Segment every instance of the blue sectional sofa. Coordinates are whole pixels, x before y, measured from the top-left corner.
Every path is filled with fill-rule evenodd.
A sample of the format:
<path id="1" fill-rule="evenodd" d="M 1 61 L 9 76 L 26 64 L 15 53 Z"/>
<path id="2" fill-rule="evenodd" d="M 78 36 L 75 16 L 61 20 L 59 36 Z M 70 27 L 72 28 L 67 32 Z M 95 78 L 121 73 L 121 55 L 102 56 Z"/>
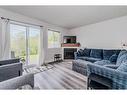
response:
<path id="1" fill-rule="evenodd" d="M 111 89 L 127 89 L 127 51 L 125 50 L 121 50 L 117 58 L 117 60 L 114 66 L 113 65 L 108 67 L 108 68 L 104 65 L 110 65 L 111 63 L 110 61 L 109 63 L 107 59 L 104 64 L 103 59 L 102 61 L 98 61 L 94 63 L 96 64 L 87 64 L 88 82 L 90 82 L 87 84 L 90 84 L 91 80 L 97 81 L 102 84 L 106 83 L 107 86 L 108 82 L 106 82 L 106 80 L 111 81 L 113 81 L 110 84 L 110 86 L 108 85 Z M 94 76 L 94 78 L 92 77 L 91 76 L 91 75 Z M 98 77 L 98 78 L 95 79 L 95 77 Z M 97 85 L 97 84 L 98 83 L 94 84 Z"/>
<path id="2" fill-rule="evenodd" d="M 105 86 L 109 88 L 107 89 L 127 89 L 127 50 L 111 50 L 93 49 L 88 49 L 89 52 L 87 52 L 87 56 L 86 55 L 85 56 L 86 52 L 84 54 L 84 51 L 87 51 L 87 49 L 82 50 L 80 49 L 79 51 L 75 53 L 75 61 L 73 61 L 73 65 L 72 68 L 73 70 L 88 76 L 88 88 L 90 87 L 94 88 L 101 89 L 105 88 Z M 103 87 L 100 86 L 104 85 L 103 86 Z"/>
<path id="3" fill-rule="evenodd" d="M 72 69 L 75 71 L 85 75 L 87 75 L 87 64 L 92 63 L 94 64 L 95 63 L 99 61 L 102 61 L 103 59 L 103 63 L 106 63 L 107 61 L 107 60 L 111 63 L 110 66 L 113 65 L 111 66 L 115 68 L 114 64 L 116 63 L 118 55 L 121 50 L 117 49 L 109 49 L 111 50 L 105 49 L 96 49 L 84 48 L 86 49 L 81 49 L 74 53 L 75 57 L 75 60 L 71 63 L 73 63 Z M 97 64 L 99 64 L 98 62 Z M 108 64 L 104 64 L 106 65 Z"/>

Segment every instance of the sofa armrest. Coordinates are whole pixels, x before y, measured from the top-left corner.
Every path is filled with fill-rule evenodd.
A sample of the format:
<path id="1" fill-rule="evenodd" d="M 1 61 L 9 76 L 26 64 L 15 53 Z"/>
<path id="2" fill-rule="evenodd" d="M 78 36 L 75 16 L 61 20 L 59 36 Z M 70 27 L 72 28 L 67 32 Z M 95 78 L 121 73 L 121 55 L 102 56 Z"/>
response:
<path id="1" fill-rule="evenodd" d="M 25 75 L 11 79 L 1 82 L 0 83 L 0 89 L 16 89 L 21 88 L 19 87 L 26 85 L 30 85 L 33 89 L 34 87 L 34 74 L 27 74 Z"/>
<path id="2" fill-rule="evenodd" d="M 74 58 L 76 61 L 78 57 L 78 53 L 76 52 L 74 52 Z"/>
<path id="3" fill-rule="evenodd" d="M 6 65 L 15 63 L 19 63 L 20 62 L 20 58 L 13 58 L 13 59 L 1 60 L 0 63 L 0 67 L 2 65 Z"/>
<path id="4" fill-rule="evenodd" d="M 91 73 L 99 75 L 107 78 L 112 80 L 113 82 L 112 87 L 113 85 L 113 89 L 123 89 L 127 88 L 127 73 L 118 71 L 115 69 L 108 68 L 104 66 L 97 65 L 93 64 L 88 64 L 87 67 L 87 72 L 89 76 Z"/>
<path id="5" fill-rule="evenodd" d="M 23 71 L 22 64 L 23 63 L 16 63 L 12 64 L 4 65 L 0 66 L 0 82 L 6 80 L 19 76 L 21 76 Z"/>
<path id="6" fill-rule="evenodd" d="M 120 66 L 116 65 L 104 65 L 104 66 L 109 68 L 116 69 Z"/>

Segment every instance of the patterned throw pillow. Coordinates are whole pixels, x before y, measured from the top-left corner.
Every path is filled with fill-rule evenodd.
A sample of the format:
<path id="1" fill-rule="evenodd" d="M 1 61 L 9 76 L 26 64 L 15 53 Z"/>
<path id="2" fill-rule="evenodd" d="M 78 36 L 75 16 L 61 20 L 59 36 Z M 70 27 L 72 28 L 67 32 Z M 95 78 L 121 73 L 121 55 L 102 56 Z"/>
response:
<path id="1" fill-rule="evenodd" d="M 83 50 L 84 56 L 89 57 L 90 55 L 90 53 L 91 49 L 86 48 Z"/>
<path id="2" fill-rule="evenodd" d="M 79 55 L 82 56 L 84 55 L 84 53 L 82 49 L 79 49 L 78 52 Z"/>
<path id="3" fill-rule="evenodd" d="M 116 62 L 118 55 L 116 53 L 112 55 L 109 59 L 109 61 L 113 63 Z"/>
<path id="4" fill-rule="evenodd" d="M 122 55 L 127 53 L 127 50 L 121 50 L 118 56 L 118 60 Z"/>
<path id="5" fill-rule="evenodd" d="M 116 65 L 121 65 L 121 63 L 127 62 L 127 53 L 124 54 L 118 58 L 117 59 Z"/>
<path id="6" fill-rule="evenodd" d="M 127 72 L 127 62 L 125 62 L 121 64 L 116 70 L 119 71 Z"/>

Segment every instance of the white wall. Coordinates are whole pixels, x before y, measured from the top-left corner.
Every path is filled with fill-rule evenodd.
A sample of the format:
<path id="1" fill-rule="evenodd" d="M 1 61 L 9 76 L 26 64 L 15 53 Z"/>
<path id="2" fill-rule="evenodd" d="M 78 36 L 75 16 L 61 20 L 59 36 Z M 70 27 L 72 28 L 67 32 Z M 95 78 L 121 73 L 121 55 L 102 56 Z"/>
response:
<path id="1" fill-rule="evenodd" d="M 80 42 L 81 43 L 81 47 L 99 48 L 108 48 L 106 49 L 113 48 L 121 48 L 121 42 L 127 42 L 127 16 L 122 17 L 118 18 L 105 21 L 98 23 L 85 26 L 80 27 L 73 29 L 70 30 L 69 35 L 76 35 L 77 37 L 77 42 Z"/>
<path id="2" fill-rule="evenodd" d="M 67 35 L 68 30 L 57 26 L 46 23 L 42 21 L 40 21 L 36 19 L 32 18 L 22 15 L 12 12 L 2 9 L 0 9 L 0 18 L 1 16 L 15 20 L 24 22 L 33 24 L 42 25 L 43 27 L 43 41 L 42 41 L 44 46 L 45 56 L 45 62 L 48 62 L 53 61 L 53 55 L 56 53 L 62 53 L 62 48 L 56 49 L 48 49 L 47 38 L 47 30 L 49 29 L 53 29 L 57 31 L 60 31 L 62 36 Z"/>

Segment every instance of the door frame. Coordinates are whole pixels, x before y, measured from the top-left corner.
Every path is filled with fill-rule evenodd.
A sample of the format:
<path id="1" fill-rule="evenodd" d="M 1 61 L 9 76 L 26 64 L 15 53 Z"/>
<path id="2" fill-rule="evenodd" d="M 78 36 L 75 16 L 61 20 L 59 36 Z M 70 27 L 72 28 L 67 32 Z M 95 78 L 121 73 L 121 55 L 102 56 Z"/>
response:
<path id="1" fill-rule="evenodd" d="M 25 32 L 26 32 L 25 37 L 26 39 L 25 40 L 26 40 L 25 50 L 26 49 L 26 62 L 25 62 L 25 65 L 28 65 L 30 61 L 30 41 L 29 38 L 30 38 L 30 35 L 29 35 L 30 33 L 29 32 L 31 31 L 29 29 L 31 27 L 32 28 L 40 29 L 41 30 L 39 26 L 28 25 L 29 24 L 19 23 L 20 22 L 10 21 L 10 26 L 12 23 L 13 25 L 19 25 L 20 26 L 26 27 L 26 31 Z M 42 43 L 40 41 L 41 40 L 41 37 L 39 38 L 39 44 Z M 41 36 L 41 31 L 40 31 L 39 35 Z M 11 49 L 10 49 L 10 52 L 11 52 Z M 12 38 L 10 37 L 10 39 Z M 38 58 L 39 61 L 39 58 Z M 41 46 L 39 45 L 39 46 Z M 11 40 L 10 40 L 11 41 Z M 11 44 L 10 44 L 11 45 Z M 38 64 L 39 64 L 39 63 Z"/>

